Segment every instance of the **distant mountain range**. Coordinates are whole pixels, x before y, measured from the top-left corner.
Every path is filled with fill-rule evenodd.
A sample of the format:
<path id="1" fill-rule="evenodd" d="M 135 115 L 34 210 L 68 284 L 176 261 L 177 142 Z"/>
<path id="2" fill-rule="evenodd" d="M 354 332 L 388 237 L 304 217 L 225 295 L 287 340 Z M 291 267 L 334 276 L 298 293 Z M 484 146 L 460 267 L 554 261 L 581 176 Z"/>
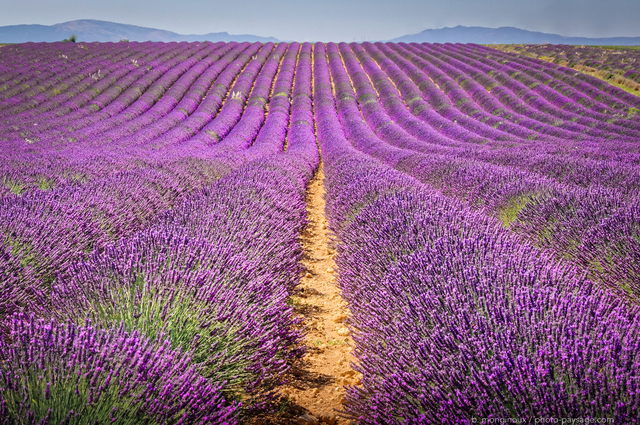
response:
<path id="1" fill-rule="evenodd" d="M 221 41 L 276 42 L 280 41 L 272 37 L 263 37 L 252 35 L 231 35 L 226 32 L 222 32 L 199 35 L 183 35 L 169 31 L 97 20 L 77 20 L 53 25 L 13 25 L 0 27 L 0 43 L 45 42 L 61 41 L 75 34 L 77 41 L 90 42 L 115 42 L 125 39 L 132 41 L 160 41 L 164 42 L 179 41 L 209 41 L 216 42 Z"/>
<path id="2" fill-rule="evenodd" d="M 585 45 L 640 45 L 640 37 L 621 37 L 601 38 L 571 37 L 524 30 L 512 27 L 490 28 L 457 26 L 452 28 L 430 29 L 414 34 L 402 36 L 388 41 L 395 42 L 414 42 L 443 43 L 447 42 L 458 43 L 497 44 L 541 44 L 545 43 L 556 44 Z"/>
<path id="3" fill-rule="evenodd" d="M 232 35 L 225 32 L 221 32 L 198 35 L 184 35 L 169 31 L 132 25 L 96 20 L 76 20 L 53 25 L 13 25 L 0 27 L 0 43 L 45 42 L 61 41 L 75 34 L 77 41 L 92 42 L 115 42 L 125 39 L 132 41 L 216 41 L 279 42 L 277 38 L 243 34 L 239 35 Z M 493 28 L 456 26 L 452 28 L 428 29 L 419 33 L 402 36 L 388 41 L 397 42 L 419 42 L 442 43 L 449 42 L 487 44 L 540 44 L 544 43 L 557 44 L 590 45 L 640 45 L 640 37 L 621 37 L 601 38 L 571 37 L 524 30 L 512 27 Z"/>

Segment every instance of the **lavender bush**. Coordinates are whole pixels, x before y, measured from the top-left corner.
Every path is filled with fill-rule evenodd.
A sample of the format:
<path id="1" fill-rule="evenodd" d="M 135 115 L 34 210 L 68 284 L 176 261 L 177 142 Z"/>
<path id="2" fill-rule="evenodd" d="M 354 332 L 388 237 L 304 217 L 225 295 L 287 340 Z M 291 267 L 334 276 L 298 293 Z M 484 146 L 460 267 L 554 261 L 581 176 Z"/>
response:
<path id="1" fill-rule="evenodd" d="M 135 333 L 129 333 L 121 329 L 106 329 L 92 326 L 88 323 L 82 326 L 58 324 L 16 315 L 11 321 L 10 342 L 0 342 L 0 421 L 5 424 L 24 423 L 163 423 L 167 424 L 188 423 L 236 423 L 238 405 L 226 403 L 220 392 L 224 384 L 209 381 L 198 375 L 198 369 L 192 366 L 188 355 L 172 350 L 168 342 L 153 343 Z"/>

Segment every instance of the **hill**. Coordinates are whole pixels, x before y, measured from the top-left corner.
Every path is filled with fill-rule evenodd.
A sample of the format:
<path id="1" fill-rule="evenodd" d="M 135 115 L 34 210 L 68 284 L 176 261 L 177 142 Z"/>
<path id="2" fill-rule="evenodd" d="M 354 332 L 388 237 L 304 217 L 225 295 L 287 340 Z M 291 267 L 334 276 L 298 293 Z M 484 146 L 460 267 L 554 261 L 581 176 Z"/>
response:
<path id="1" fill-rule="evenodd" d="M 603 38 L 569 37 L 553 34 L 524 30 L 512 27 L 489 28 L 483 27 L 473 27 L 458 26 L 438 29 L 428 29 L 419 33 L 407 35 L 390 40 L 392 42 L 417 42 L 440 43 L 450 42 L 455 43 L 500 44 L 541 44 L 545 43 L 556 44 L 591 45 L 640 45 L 640 37 L 617 37 Z"/>
<path id="2" fill-rule="evenodd" d="M 96 20 L 77 20 L 48 26 L 44 25 L 13 25 L 0 27 L 0 43 L 47 42 L 60 41 L 69 37 L 73 34 L 77 36 L 77 41 L 90 42 L 115 42 L 125 39 L 132 41 L 160 41 L 164 42 L 179 41 L 222 41 L 275 42 L 280 41 L 272 37 L 262 37 L 254 35 L 233 35 L 226 32 L 221 32 L 198 35 L 184 35 L 169 31 L 132 25 Z"/>

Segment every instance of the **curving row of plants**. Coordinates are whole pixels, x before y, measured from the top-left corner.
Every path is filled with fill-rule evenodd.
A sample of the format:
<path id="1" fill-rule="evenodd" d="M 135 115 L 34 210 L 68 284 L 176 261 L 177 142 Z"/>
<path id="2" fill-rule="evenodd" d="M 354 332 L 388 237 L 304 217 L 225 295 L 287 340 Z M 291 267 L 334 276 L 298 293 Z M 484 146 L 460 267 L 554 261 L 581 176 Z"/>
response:
<path id="1" fill-rule="evenodd" d="M 340 285 L 351 309 L 358 369 L 363 375 L 362 386 L 349 388 L 346 415 L 363 423 L 470 423 L 488 418 L 611 418 L 618 423 L 633 423 L 638 405 L 637 356 L 638 306 L 622 303 L 616 296 L 586 280 L 582 271 L 521 240 L 494 219 L 391 167 L 405 152 L 389 146 L 354 115 L 358 111 L 341 58 L 350 68 L 348 51 L 340 57 L 337 46 L 315 44 L 315 113 L 325 166 L 329 220 L 338 238 Z M 349 73 L 356 85 L 357 73 Z M 364 117 L 366 106 L 359 104 Z"/>
<path id="2" fill-rule="evenodd" d="M 214 104 L 208 124 L 222 122 L 229 130 L 216 141 L 197 136 L 163 145 L 163 132 L 142 142 L 128 136 L 97 144 L 96 140 L 76 141 L 77 157 L 61 151 L 73 160 L 62 168 L 88 173 L 83 182 L 61 181 L 49 188 L 36 187 L 3 196 L 1 203 L 4 214 L 1 290 L 10 296 L 0 303 L 1 326 L 0 413 L 3 423 L 77 422 L 168 423 L 235 423 L 251 412 L 268 407 L 292 361 L 305 353 L 288 298 L 299 279 L 301 248 L 298 239 L 305 223 L 304 191 L 318 164 L 311 109 L 310 44 L 223 45 L 232 56 L 216 56 L 214 45 L 193 76 L 167 79 L 166 94 L 159 101 L 176 107 L 176 96 L 196 98 L 196 92 L 213 94 L 202 109 L 197 106 L 171 129 Z M 43 139 L 33 157 L 59 152 L 60 146 Z M 120 123 L 134 134 L 141 134 L 140 121 L 130 115 Z M 223 92 L 224 106 L 219 92 L 224 88 L 245 91 L 242 99 Z M 171 109 L 162 109 L 161 123 L 170 122 Z"/>
<path id="3" fill-rule="evenodd" d="M 570 155 L 546 151 L 549 144 L 555 150 L 560 145 L 548 140 L 510 140 L 508 147 L 495 140 L 490 144 L 473 144 L 474 133 L 455 126 L 437 138 L 432 135 L 446 114 L 455 121 L 461 112 L 449 113 L 453 106 L 428 111 L 411 109 L 407 104 L 421 102 L 410 97 L 420 93 L 410 79 L 412 69 L 415 81 L 423 71 L 417 68 L 405 68 L 409 73 L 404 73 L 390 61 L 389 57 L 402 64 L 402 60 L 393 55 L 386 57 L 372 45 L 365 45 L 377 58 L 380 68 L 361 46 L 353 44 L 353 51 L 343 42 L 339 47 L 329 44 L 327 48 L 340 118 L 347 135 L 354 138 L 355 147 L 439 190 L 497 218 L 527 241 L 555 253 L 556 257 L 574 261 L 587 271 L 591 278 L 634 300 L 638 299 L 640 278 L 638 274 L 637 259 L 640 252 L 637 196 L 639 185 L 637 166 L 630 161 L 605 161 L 579 157 L 580 148 L 573 149 Z M 618 143 L 599 140 L 600 152 L 617 151 Z M 389 70 L 392 80 L 386 77 L 381 69 Z M 403 88 L 398 92 L 392 85 Z"/>

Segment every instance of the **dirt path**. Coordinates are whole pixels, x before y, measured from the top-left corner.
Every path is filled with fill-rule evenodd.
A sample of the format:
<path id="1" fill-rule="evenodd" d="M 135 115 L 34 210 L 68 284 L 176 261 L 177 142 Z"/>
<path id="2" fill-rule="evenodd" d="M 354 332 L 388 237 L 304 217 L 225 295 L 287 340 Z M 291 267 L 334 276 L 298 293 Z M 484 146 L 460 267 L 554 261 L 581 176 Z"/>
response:
<path id="1" fill-rule="evenodd" d="M 336 411 L 341 409 L 345 391 L 343 385 L 359 384 L 359 375 L 349 366 L 354 359 L 352 355 L 353 342 L 344 323 L 348 313 L 347 305 L 342 299 L 336 283 L 336 274 L 334 258 L 335 250 L 331 247 L 327 222 L 324 212 L 325 206 L 322 165 L 307 189 L 308 225 L 302 236 L 302 241 L 305 251 L 304 265 L 307 271 L 292 299 L 297 313 L 304 317 L 304 324 L 307 328 L 306 343 L 309 351 L 302 362 L 294 368 L 288 384 L 283 389 L 282 408 L 280 413 L 257 419 L 253 424 L 311 424 L 316 423 L 347 424 L 348 421 L 336 415 Z"/>

